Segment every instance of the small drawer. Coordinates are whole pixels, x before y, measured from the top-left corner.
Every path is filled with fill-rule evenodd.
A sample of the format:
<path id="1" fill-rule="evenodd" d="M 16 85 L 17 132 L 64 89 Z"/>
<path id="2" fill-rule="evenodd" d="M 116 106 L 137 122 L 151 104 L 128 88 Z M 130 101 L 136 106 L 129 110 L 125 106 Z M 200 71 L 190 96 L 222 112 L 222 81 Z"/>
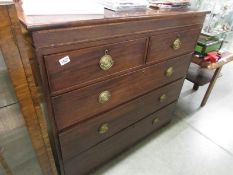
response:
<path id="1" fill-rule="evenodd" d="M 190 53 L 194 51 L 194 47 L 198 38 L 200 31 L 199 27 L 198 29 L 185 31 L 179 31 L 171 33 L 167 33 L 158 35 L 151 37 L 149 47 L 149 51 L 148 55 L 147 62 L 158 62 L 174 57 L 184 54 Z"/>
<path id="2" fill-rule="evenodd" d="M 60 134 L 59 137 L 61 148 L 62 156 L 64 160 L 70 159 L 72 157 L 79 154 L 84 151 L 95 145 L 118 132 L 157 110 L 162 107 L 176 101 L 179 95 L 181 88 L 183 84 L 183 79 L 180 80 L 166 86 L 151 92 L 128 103 L 115 108 L 107 112 L 85 122 L 78 124 L 74 127 Z"/>
<path id="3" fill-rule="evenodd" d="M 141 39 L 133 40 L 120 43 L 89 48 L 67 52 L 63 53 L 44 56 L 44 59 L 47 71 L 48 79 L 51 92 L 54 92 L 77 85 L 79 86 L 84 83 L 87 83 L 96 79 L 105 78 L 115 73 L 139 66 L 144 64 L 145 50 L 147 38 L 143 38 Z"/>
<path id="4" fill-rule="evenodd" d="M 64 165 L 65 173 L 71 175 L 84 174 L 88 174 L 92 170 L 96 168 L 115 156 L 119 155 L 122 151 L 137 143 L 139 141 L 154 131 L 160 128 L 166 124 L 172 119 L 173 113 L 175 107 L 175 103 L 174 103 L 156 112 L 141 120 L 127 128 L 121 131 L 109 138 L 93 147 L 87 151 L 80 154 L 71 159 L 64 161 Z"/>
<path id="5" fill-rule="evenodd" d="M 87 119 L 93 117 L 93 116 L 117 106 L 155 89 L 168 83 L 183 77 L 186 75 L 187 70 L 190 63 L 191 55 L 185 55 L 180 57 L 158 64 L 150 66 L 146 68 L 127 74 L 123 76 L 112 79 L 102 82 L 67 93 L 57 96 L 52 98 L 52 102 L 53 106 L 55 122 L 56 122 L 58 130 L 64 129 L 79 122 Z"/>

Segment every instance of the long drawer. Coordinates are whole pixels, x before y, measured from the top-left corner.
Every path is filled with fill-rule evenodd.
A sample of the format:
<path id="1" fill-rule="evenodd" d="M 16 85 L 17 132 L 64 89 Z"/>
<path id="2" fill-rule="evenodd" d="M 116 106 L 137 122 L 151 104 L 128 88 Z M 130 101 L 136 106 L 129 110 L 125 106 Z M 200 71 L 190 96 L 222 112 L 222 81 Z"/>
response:
<path id="1" fill-rule="evenodd" d="M 120 72 L 132 68 L 137 67 L 144 64 L 147 38 L 143 38 L 141 39 L 121 42 L 119 43 L 100 46 L 77 50 L 56 54 L 49 55 L 44 57 L 50 88 L 51 92 L 54 92 L 77 85 L 79 85 L 101 78 L 105 78 L 115 73 Z"/>
<path id="2" fill-rule="evenodd" d="M 95 145 L 105 139 L 113 135 L 123 129 L 127 127 L 146 116 L 152 113 L 162 107 L 171 103 L 177 99 L 181 89 L 183 83 L 183 79 L 180 80 L 147 94 L 128 103 L 115 108 L 112 110 L 98 116 L 85 122 L 78 124 L 74 127 L 60 134 L 59 137 L 61 148 L 62 156 L 64 160 L 70 159 L 72 157 L 77 155 Z M 166 97 L 162 100 L 160 99 L 164 96 Z"/>
<path id="3" fill-rule="evenodd" d="M 66 175 L 81 175 L 86 174 L 90 171 L 117 155 L 125 149 L 129 147 L 137 142 L 149 134 L 153 131 L 159 128 L 167 123 L 171 120 L 173 111 L 176 103 L 170 105 L 140 121 L 113 136 L 109 139 L 102 142 L 96 146 L 85 152 L 79 155 L 68 161 L 64 161 L 64 167 Z"/>
<path id="4" fill-rule="evenodd" d="M 123 103 L 133 99 L 150 91 L 168 83 L 178 79 L 183 78 L 188 68 L 191 59 L 191 55 L 189 54 L 158 64 L 140 70 L 117 78 L 106 81 L 80 89 L 52 98 L 52 101 L 54 109 L 55 119 L 58 129 L 61 130 L 65 128 L 87 119 L 93 116 L 117 106 Z"/>

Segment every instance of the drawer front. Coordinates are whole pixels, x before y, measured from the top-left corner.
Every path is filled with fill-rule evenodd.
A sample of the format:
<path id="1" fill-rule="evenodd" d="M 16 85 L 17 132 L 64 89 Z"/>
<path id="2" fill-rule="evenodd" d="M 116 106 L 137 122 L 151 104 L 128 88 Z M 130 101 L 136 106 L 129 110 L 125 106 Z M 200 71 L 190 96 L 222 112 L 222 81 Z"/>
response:
<path id="1" fill-rule="evenodd" d="M 173 57 L 187 53 L 193 52 L 194 48 L 195 45 L 201 29 L 199 27 L 198 29 L 185 31 L 179 31 L 171 33 L 167 33 L 158 35 L 151 37 L 150 41 L 149 52 L 147 62 L 158 62 Z"/>
<path id="2" fill-rule="evenodd" d="M 92 170 L 115 156 L 119 155 L 119 153 L 123 151 L 137 142 L 155 130 L 159 128 L 167 123 L 171 120 L 173 111 L 175 107 L 175 103 L 170 105 L 153 114 L 142 120 L 123 130 L 109 139 L 102 142 L 94 147 L 74 158 L 64 162 L 65 175 L 77 175 L 77 174 L 81 175 L 89 173 Z"/>
<path id="3" fill-rule="evenodd" d="M 107 45 L 79 50 L 46 56 L 44 58 L 51 92 L 55 92 L 63 89 L 89 82 L 96 79 L 103 78 L 107 77 L 115 73 L 122 71 L 139 66 L 144 64 L 145 51 L 147 38 L 130 41 L 109 45 Z M 60 63 L 62 58 L 65 62 Z"/>
<path id="4" fill-rule="evenodd" d="M 144 69 L 139 70 L 117 78 L 106 81 L 87 87 L 80 89 L 52 98 L 53 108 L 54 108 L 55 120 L 59 131 L 67 127 L 94 116 L 95 115 L 110 109 L 118 105 L 133 99 L 150 91 L 177 79 L 184 77 L 187 71 L 188 67 L 190 63 L 191 55 L 185 55 L 159 64 L 153 65 Z"/>
<path id="5" fill-rule="evenodd" d="M 94 118 L 82 123 L 78 124 L 71 129 L 60 134 L 59 136 L 61 148 L 62 156 L 64 160 L 70 159 L 72 157 L 79 154 L 121 130 L 127 127 L 146 116 L 152 113 L 162 107 L 174 101 L 178 98 L 181 88 L 183 84 L 183 79 L 175 82 L 145 95 L 132 101 L 128 103 L 115 108 L 114 109 Z M 166 95 L 166 99 L 162 102 L 160 99 L 162 95 Z"/>

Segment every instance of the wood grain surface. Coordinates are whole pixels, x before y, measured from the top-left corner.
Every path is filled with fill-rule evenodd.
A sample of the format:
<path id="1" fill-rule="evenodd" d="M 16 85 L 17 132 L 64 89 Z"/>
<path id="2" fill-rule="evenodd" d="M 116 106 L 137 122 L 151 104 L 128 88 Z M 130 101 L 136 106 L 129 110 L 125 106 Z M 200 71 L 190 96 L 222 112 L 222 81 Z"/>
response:
<path id="1" fill-rule="evenodd" d="M 174 28 L 195 25 L 201 25 L 203 22 L 203 17 L 199 16 L 192 18 L 189 16 L 184 16 L 175 16 L 161 17 L 157 19 L 143 20 L 127 22 L 123 22 L 104 24 L 99 24 L 94 26 L 92 25 L 87 25 L 80 27 L 72 27 L 70 26 L 66 28 L 62 28 L 47 30 L 38 31 L 32 33 L 32 37 L 34 41 L 34 45 L 38 48 L 44 48 L 48 47 L 55 46 L 67 45 L 73 43 L 87 42 L 106 39 L 108 38 L 112 38 L 126 36 L 132 36 L 136 34 L 146 33 L 156 31 L 160 31 L 165 30 L 170 28 Z"/>
<path id="2" fill-rule="evenodd" d="M 25 16 L 21 7 L 21 0 L 16 0 L 20 2 L 16 4 L 18 9 L 18 15 L 21 21 L 26 27 L 29 31 L 38 31 L 48 29 L 64 28 L 69 27 L 85 26 L 90 25 L 88 26 L 94 25 L 114 23 L 119 23 L 137 21 L 144 21 L 152 19 L 165 19 L 169 17 L 178 17 L 176 16 L 185 17 L 190 17 L 190 23 L 194 21 L 200 17 L 204 16 L 210 11 L 200 11 L 193 9 L 164 9 L 156 10 L 148 8 L 144 11 L 132 10 L 130 11 L 116 12 L 106 9 L 103 15 L 95 15 L 91 14 L 81 15 L 41 15 Z"/>
<path id="3" fill-rule="evenodd" d="M 92 116 L 110 109 L 118 105 L 133 99 L 165 84 L 178 79 L 183 78 L 188 68 L 191 58 L 191 54 L 183 56 L 158 64 L 154 65 L 147 68 L 122 76 L 109 80 L 87 87 L 83 88 L 64 94 L 54 97 L 52 102 L 53 104 L 55 120 L 56 121 L 58 130 L 61 130 L 65 128 L 92 117 Z M 109 91 L 111 94 L 111 99 L 107 102 L 103 104 L 99 103 L 98 100 L 99 94 L 104 91 Z M 174 73 L 171 77 L 167 77 L 165 74 L 166 71 L 171 65 L 174 69 Z"/>
<path id="4" fill-rule="evenodd" d="M 111 75 L 115 73 L 127 70 L 144 64 L 144 58 L 146 50 L 146 38 L 130 41 L 123 41 L 119 43 L 115 44 L 99 46 L 95 47 L 56 54 L 50 55 L 44 57 L 51 92 L 57 91 L 66 88 L 82 84 L 82 83 L 101 78 L 106 78 Z M 100 60 L 105 54 L 106 49 L 108 51 L 108 55 L 112 57 L 114 63 L 112 67 L 108 70 L 102 70 L 99 65 Z M 69 56 L 70 62 L 64 65 L 59 64 L 59 60 L 67 56 Z"/>
<path id="5" fill-rule="evenodd" d="M 15 7 L 12 3 L 12 5 L 0 6 L 0 44 L 1 48 L 14 88 L 22 113 L 28 129 L 29 134 L 43 173 L 47 175 L 56 174 L 56 170 L 54 164 L 53 158 L 51 154 L 50 146 L 44 117 L 43 117 L 39 102 L 37 101 L 39 96 L 36 90 L 34 79 L 31 71 L 30 62 L 31 51 L 29 46 L 24 41 L 19 22 L 16 13 Z"/>
<path id="6" fill-rule="evenodd" d="M 19 7 L 19 17 L 27 35 L 36 55 L 35 65 L 42 81 L 43 89 L 46 99 L 52 136 L 51 141 L 55 146 L 54 152 L 58 157 L 61 173 L 67 175 L 86 174 L 93 169 L 135 143 L 170 120 L 174 105 L 165 106 L 177 99 L 183 79 L 187 71 L 191 58 L 191 53 L 207 12 L 201 12 L 190 10 L 147 10 L 142 12 L 136 11 L 118 13 L 107 10 L 103 16 L 89 15 L 47 16 L 41 17 L 37 16 L 25 17 Z M 116 60 L 115 65 L 105 74 L 97 69 L 98 60 L 106 46 L 109 47 L 110 52 Z M 102 136 L 96 135 L 98 128 L 104 122 L 110 122 L 110 128 L 109 133 Z M 67 55 L 71 55 L 73 65 L 69 64 L 62 68 L 58 67 L 57 62 L 60 58 Z M 102 91 L 110 91 L 111 99 L 105 103 L 99 103 L 98 98 Z M 179 36 L 182 41 L 182 48 L 175 51 L 171 50 L 172 41 Z M 167 93 L 169 98 L 163 103 L 158 103 L 159 92 Z M 173 76 L 166 76 L 166 70 L 173 68 Z M 152 120 L 159 117 L 159 124 L 152 126 Z M 144 117 L 163 107 L 162 110 L 144 119 Z M 165 97 L 162 93 L 160 97 Z M 148 92 L 152 95 L 147 96 Z M 143 99 L 138 101 L 135 99 Z"/>
<path id="7" fill-rule="evenodd" d="M 195 29 L 182 31 L 178 30 L 175 32 L 152 36 L 150 40 L 150 44 L 148 53 L 148 57 L 147 62 L 158 62 L 162 60 L 165 60 L 169 58 L 181 55 L 187 53 L 193 52 L 193 50 L 199 35 L 201 31 L 201 27 Z M 180 39 L 181 43 L 181 48 L 180 48 L 176 50 L 173 49 L 172 46 L 174 42 L 177 38 Z"/>
<path id="8" fill-rule="evenodd" d="M 126 149 L 133 145 L 152 132 L 156 130 L 169 122 L 172 118 L 172 113 L 175 107 L 175 103 L 174 103 L 163 109 L 159 110 L 159 111 L 136 123 L 108 139 L 108 140 L 102 142 L 96 146 L 80 155 L 75 157 L 69 161 L 65 162 L 65 170 L 66 174 L 72 175 L 83 174 L 88 174 L 92 169 L 96 168 L 110 159 L 113 158 Z M 159 118 L 159 123 L 153 125 L 153 121 L 155 118 Z"/>
<path id="9" fill-rule="evenodd" d="M 183 79 L 180 80 L 147 94 L 128 103 L 115 108 L 103 114 L 97 116 L 92 119 L 85 122 L 81 123 L 70 129 L 64 132 L 59 135 L 63 159 L 66 160 L 71 158 L 77 155 L 109 137 L 123 129 L 131 125 L 137 121 L 154 112 L 160 108 L 169 104 L 177 100 L 179 94 L 181 90 L 183 83 Z M 110 130 L 106 133 L 101 135 L 98 131 L 102 123 L 108 123 Z M 160 98 L 162 94 L 166 94 L 167 99 L 164 102 L 160 102 Z"/>

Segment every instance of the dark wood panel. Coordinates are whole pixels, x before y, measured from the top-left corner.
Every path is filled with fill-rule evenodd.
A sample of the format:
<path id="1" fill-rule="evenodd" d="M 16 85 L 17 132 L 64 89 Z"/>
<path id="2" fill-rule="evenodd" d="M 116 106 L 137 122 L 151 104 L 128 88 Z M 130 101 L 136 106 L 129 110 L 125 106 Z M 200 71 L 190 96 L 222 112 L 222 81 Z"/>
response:
<path id="1" fill-rule="evenodd" d="M 45 63 L 47 71 L 50 87 L 51 92 L 57 91 L 66 88 L 71 87 L 78 84 L 79 85 L 85 82 L 88 82 L 96 79 L 110 76 L 115 73 L 123 71 L 135 67 L 137 67 L 144 64 L 144 59 L 146 48 L 146 38 L 142 39 L 137 39 L 139 40 L 121 42 L 116 44 L 107 45 L 95 47 L 68 52 L 46 56 L 45 57 Z M 99 64 L 100 60 L 105 54 L 106 49 L 108 52 L 107 54 L 111 56 L 113 61 L 113 65 L 110 69 L 106 70 L 102 70 Z M 70 62 L 64 65 L 59 64 L 59 60 L 67 56 L 70 58 Z"/>
<path id="2" fill-rule="evenodd" d="M 63 45 L 68 44 L 80 42 L 87 42 L 97 40 L 102 40 L 102 39 L 118 37 L 123 36 L 133 35 L 141 33 L 144 33 L 172 28 L 202 24 L 204 19 L 204 15 L 182 15 L 178 16 L 170 16 L 162 17 L 154 19 L 134 21 L 129 22 L 113 23 L 101 24 L 93 26 L 93 25 L 79 27 L 75 27 L 59 29 L 43 30 L 44 31 L 33 32 L 32 35 L 34 41 L 34 45 L 38 48 L 42 48 L 46 47 Z"/>
<path id="3" fill-rule="evenodd" d="M 151 115 L 137 123 L 124 130 L 107 140 L 102 142 L 96 146 L 80 155 L 68 161 L 64 161 L 64 166 L 66 175 L 77 175 L 77 174 L 81 175 L 86 174 L 95 168 L 117 155 L 124 150 L 137 142 L 155 130 L 159 128 L 167 123 L 171 120 L 173 111 L 175 106 L 175 102 L 167 107 Z M 154 119 L 155 121 L 153 125 Z"/>
<path id="4" fill-rule="evenodd" d="M 166 30 L 154 32 L 150 32 L 145 34 L 136 35 L 138 34 L 132 35 L 134 36 L 119 37 L 111 39 L 107 39 L 98 41 L 90 42 L 85 42 L 76 44 L 66 45 L 58 47 L 54 47 L 39 49 L 37 49 L 37 60 L 40 66 L 42 81 L 44 85 L 46 90 L 49 90 L 49 88 L 47 80 L 47 74 L 44 63 L 44 55 L 50 55 L 58 53 L 67 52 L 71 52 L 75 50 L 84 49 L 93 47 L 97 47 L 101 45 L 110 45 L 116 43 L 118 43 L 124 41 L 128 41 L 135 40 L 135 38 L 147 38 L 151 36 L 152 35 L 163 34 L 171 32 L 174 32 L 178 30 L 190 30 L 194 28 L 200 28 L 200 25 L 192 25 L 194 26 L 187 27 L 173 28 Z M 48 94 L 54 96 L 74 90 L 78 88 L 82 87 L 99 82 L 105 80 L 105 77 L 100 77 L 102 78 L 94 79 L 91 81 L 80 84 L 75 85 L 71 87 L 68 87 L 62 90 L 57 91 L 52 93 L 48 92 Z M 125 74 L 129 72 L 132 72 L 141 68 L 144 68 L 155 63 L 151 62 L 138 67 L 131 68 L 124 71 Z M 109 79 L 112 78 L 122 75 L 122 72 L 117 72 L 108 76 Z M 147 49 L 145 50 L 148 50 L 148 41 L 147 44 Z M 147 55 L 147 51 L 146 54 L 144 55 Z"/>
<path id="5" fill-rule="evenodd" d="M 66 45 L 56 46 L 55 47 L 41 48 L 37 49 L 41 52 L 42 55 L 48 55 L 65 52 L 70 51 L 87 48 L 94 47 L 102 45 L 105 45 L 117 43 L 124 41 L 128 41 L 137 39 L 142 38 L 147 38 L 152 36 L 164 34 L 169 33 L 173 33 L 179 31 L 191 30 L 201 28 L 202 26 L 202 24 L 193 24 L 195 25 L 186 26 L 182 26 L 175 28 L 171 28 L 164 30 L 152 31 L 145 33 L 140 33 L 132 35 L 127 35 L 127 36 L 111 38 L 112 39 L 107 38 L 102 40 L 92 41 L 78 43 Z M 44 58 L 42 57 L 41 57 L 42 59 Z"/>
<path id="6" fill-rule="evenodd" d="M 118 107 L 110 111 L 98 116 L 83 123 L 81 123 L 70 129 L 64 132 L 59 135 L 62 154 L 63 159 L 66 160 L 86 150 L 92 146 L 109 137 L 119 131 L 127 127 L 146 116 L 152 113 L 162 107 L 174 101 L 178 98 L 181 88 L 183 84 L 183 79 L 175 82 L 152 92 L 148 94 L 126 104 Z M 106 122 L 109 126 L 109 130 L 107 133 L 101 134 L 98 131 L 100 126 Z M 166 96 L 166 100 L 160 103 L 160 98 L 164 93 Z"/>
<path id="7" fill-rule="evenodd" d="M 113 79 L 109 80 L 87 87 L 64 94 L 53 98 L 52 100 L 54 109 L 55 120 L 57 124 L 58 130 L 61 130 L 83 120 L 90 118 L 92 116 L 110 109 L 120 104 L 128 101 L 165 84 L 178 79 L 184 77 L 190 62 L 191 54 L 183 56 L 155 65 L 153 65 L 147 68 Z M 98 102 L 99 94 L 105 91 L 109 91 L 111 94 L 110 100 L 103 104 Z M 168 77 L 166 75 L 166 70 L 172 66 L 174 70 L 173 76 Z"/>
<path id="8" fill-rule="evenodd" d="M 148 62 L 156 62 L 180 55 L 187 53 L 189 53 L 193 51 L 200 32 L 202 27 L 191 30 L 187 30 L 183 31 L 177 30 L 176 32 L 168 33 L 160 35 L 152 36 L 150 40 L 147 63 Z M 180 48 L 176 50 L 173 48 L 173 44 L 177 38 L 178 39 L 179 39 L 181 43 Z"/>

